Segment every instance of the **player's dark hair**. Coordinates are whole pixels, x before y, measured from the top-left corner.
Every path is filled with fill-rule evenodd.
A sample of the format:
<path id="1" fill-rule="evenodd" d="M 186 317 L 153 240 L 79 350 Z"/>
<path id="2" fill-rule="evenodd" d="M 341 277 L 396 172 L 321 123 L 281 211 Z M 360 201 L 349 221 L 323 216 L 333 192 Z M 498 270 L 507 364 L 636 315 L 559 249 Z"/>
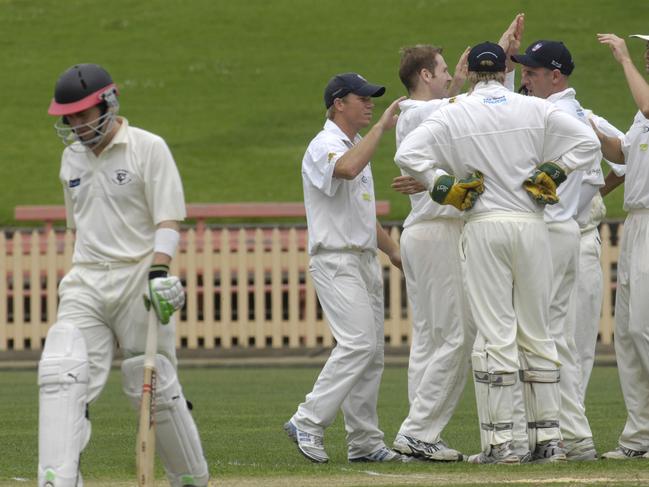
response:
<path id="1" fill-rule="evenodd" d="M 428 69 L 434 76 L 435 68 L 437 64 L 437 55 L 442 53 L 442 48 L 432 45 L 419 44 L 414 46 L 405 47 L 400 50 L 401 58 L 399 70 L 399 77 L 409 93 L 416 88 L 417 80 L 419 74 L 422 69 Z"/>

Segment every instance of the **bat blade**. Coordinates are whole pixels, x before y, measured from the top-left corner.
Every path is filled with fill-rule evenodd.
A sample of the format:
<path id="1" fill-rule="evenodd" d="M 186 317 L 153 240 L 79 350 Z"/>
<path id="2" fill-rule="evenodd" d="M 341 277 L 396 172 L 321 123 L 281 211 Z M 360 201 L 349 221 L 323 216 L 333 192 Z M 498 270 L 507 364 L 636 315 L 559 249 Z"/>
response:
<path id="1" fill-rule="evenodd" d="M 155 459 L 155 405 L 154 401 L 155 395 L 155 368 L 150 367 L 146 367 L 144 371 L 144 382 L 142 390 L 142 397 L 140 407 L 140 412 L 137 444 L 136 463 L 139 487 L 153 487 L 155 483 L 154 471 Z"/>
<path id="2" fill-rule="evenodd" d="M 155 408 L 156 386 L 155 356 L 157 347 L 157 331 L 158 321 L 154 311 L 150 309 L 144 364 L 142 393 L 140 405 L 138 431 L 136 445 L 136 463 L 138 487 L 155 487 Z"/>

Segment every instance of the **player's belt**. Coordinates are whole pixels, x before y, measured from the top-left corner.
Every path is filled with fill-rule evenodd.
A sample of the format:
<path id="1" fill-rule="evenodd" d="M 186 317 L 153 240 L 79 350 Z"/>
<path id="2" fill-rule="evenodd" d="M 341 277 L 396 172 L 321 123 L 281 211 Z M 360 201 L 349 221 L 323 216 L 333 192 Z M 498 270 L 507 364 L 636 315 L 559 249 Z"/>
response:
<path id="1" fill-rule="evenodd" d="M 482 212 L 475 214 L 466 213 L 466 223 L 473 223 L 483 221 L 543 221 L 543 211 L 535 212 L 495 211 L 489 211 L 487 212 Z"/>

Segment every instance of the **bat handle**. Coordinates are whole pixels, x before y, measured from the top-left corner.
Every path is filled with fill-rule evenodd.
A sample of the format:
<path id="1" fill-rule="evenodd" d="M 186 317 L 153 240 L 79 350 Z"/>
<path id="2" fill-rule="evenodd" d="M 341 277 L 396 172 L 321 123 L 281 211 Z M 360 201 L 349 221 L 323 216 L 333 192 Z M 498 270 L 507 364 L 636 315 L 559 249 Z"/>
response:
<path id="1" fill-rule="evenodd" d="M 144 367 L 155 367 L 155 357 L 157 350 L 157 339 L 158 325 L 159 323 L 158 318 L 152 306 L 149 311 L 145 350 Z"/>

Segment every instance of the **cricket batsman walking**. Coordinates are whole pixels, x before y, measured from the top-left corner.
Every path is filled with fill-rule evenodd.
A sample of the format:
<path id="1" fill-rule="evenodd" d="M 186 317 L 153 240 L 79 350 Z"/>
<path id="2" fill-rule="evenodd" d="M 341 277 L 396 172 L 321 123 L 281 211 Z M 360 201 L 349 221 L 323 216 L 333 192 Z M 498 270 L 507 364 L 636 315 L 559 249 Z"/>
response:
<path id="1" fill-rule="evenodd" d="M 48 333 L 38 370 L 39 398 L 39 444 L 38 487 L 79 487 L 83 485 L 79 466 L 80 454 L 89 441 L 91 430 L 88 407 L 99 395 L 107 380 L 116 343 L 125 357 L 122 366 L 123 389 L 133 405 L 138 407 L 143 379 L 143 355 L 147 333 L 148 313 L 143 303 L 143 295 L 148 295 L 161 323 L 158 333 L 156 412 L 156 444 L 171 486 L 207 486 L 209 475 L 198 432 L 176 374 L 174 311 L 184 305 L 184 290 L 178 278 L 167 274 L 179 241 L 179 223 L 186 217 L 182 183 L 172 155 L 163 139 L 149 132 L 130 126 L 126 119 L 118 116 L 117 88 L 107 71 L 97 64 L 78 64 L 65 71 L 58 79 L 48 113 L 61 119 L 54 125 L 67 146 L 62 155 L 60 178 L 64 191 L 68 227 L 76 231 L 72 268 L 60 283 L 58 316 Z"/>

